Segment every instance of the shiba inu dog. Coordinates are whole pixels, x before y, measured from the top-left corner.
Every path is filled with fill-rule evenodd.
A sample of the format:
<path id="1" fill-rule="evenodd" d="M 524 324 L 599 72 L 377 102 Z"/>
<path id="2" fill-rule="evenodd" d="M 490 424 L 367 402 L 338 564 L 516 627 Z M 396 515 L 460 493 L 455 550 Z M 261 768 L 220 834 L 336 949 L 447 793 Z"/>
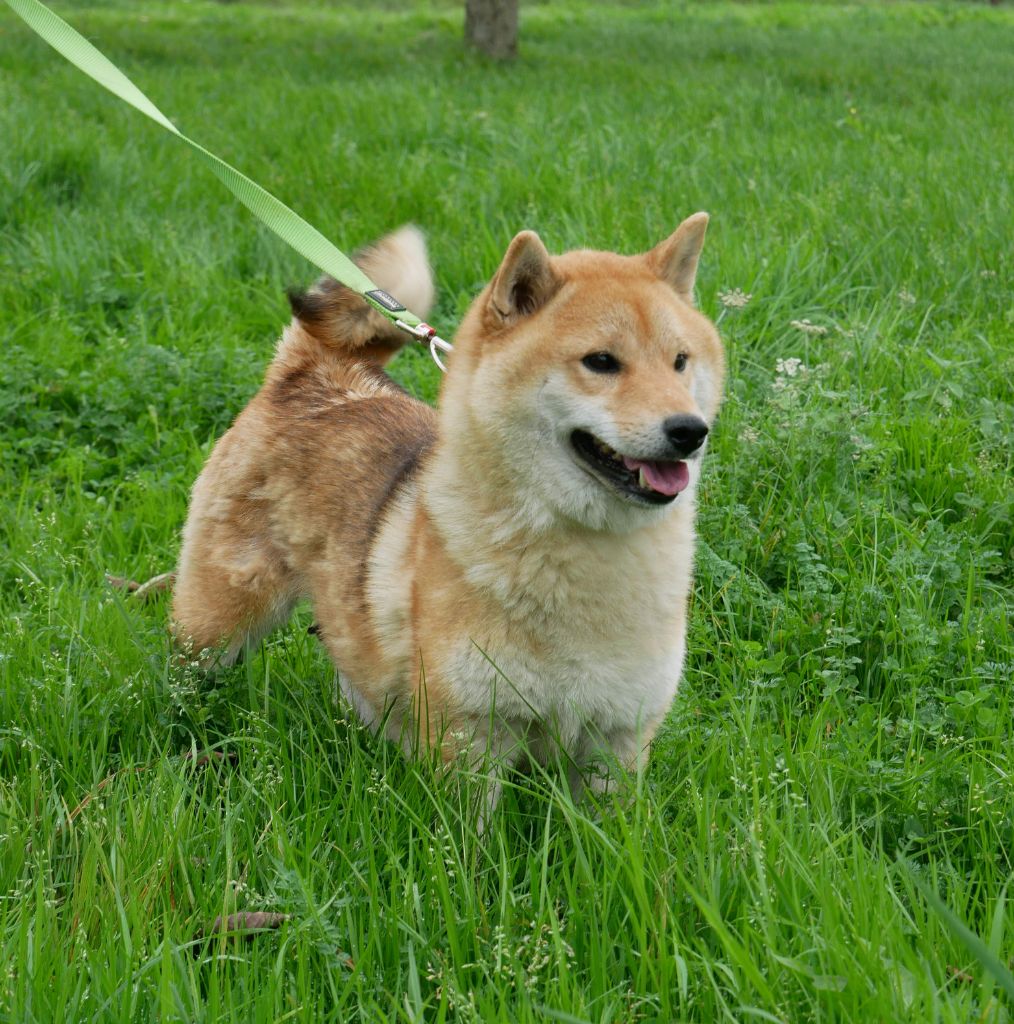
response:
<path id="1" fill-rule="evenodd" d="M 178 570 L 173 611 L 176 639 L 204 657 L 216 647 L 227 662 L 286 618 L 301 597 L 312 600 L 321 639 L 339 670 L 341 689 L 363 720 L 409 747 L 417 736 L 450 759 L 491 754 L 500 768 L 521 754 L 547 759 L 554 748 L 567 754 L 576 783 L 602 761 L 637 767 L 676 693 L 684 660 L 694 541 L 695 496 L 706 439 L 721 401 L 725 357 L 714 325 L 694 307 L 692 293 L 708 215 L 699 212 L 648 253 L 631 257 L 587 250 L 552 257 L 534 232 L 520 232 L 460 325 L 436 410 L 410 397 L 380 369 L 405 337 L 355 293 L 327 278 L 292 300 L 293 314 L 261 389 L 218 443 L 194 487 Z M 374 281 L 423 316 L 433 300 L 433 287 L 422 236 L 405 227 L 363 252 L 357 260 Z"/>

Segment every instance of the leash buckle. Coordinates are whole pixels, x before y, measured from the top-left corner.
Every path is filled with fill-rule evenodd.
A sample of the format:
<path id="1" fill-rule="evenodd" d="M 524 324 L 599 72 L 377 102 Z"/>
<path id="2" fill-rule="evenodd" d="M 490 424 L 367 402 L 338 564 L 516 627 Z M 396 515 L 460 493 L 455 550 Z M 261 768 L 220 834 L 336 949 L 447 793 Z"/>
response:
<path id="1" fill-rule="evenodd" d="M 446 367 L 437 352 L 449 353 L 453 351 L 453 346 L 437 335 L 435 328 L 423 322 L 414 327 L 397 318 L 394 323 L 400 329 L 409 334 L 420 343 L 427 344 L 432 358 L 441 371 L 446 372 Z"/>

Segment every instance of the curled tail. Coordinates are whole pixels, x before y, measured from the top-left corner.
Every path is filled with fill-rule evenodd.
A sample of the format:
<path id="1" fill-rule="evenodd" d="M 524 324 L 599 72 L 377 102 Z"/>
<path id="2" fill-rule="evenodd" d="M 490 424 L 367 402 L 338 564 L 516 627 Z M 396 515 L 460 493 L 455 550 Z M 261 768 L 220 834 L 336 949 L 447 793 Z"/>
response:
<path id="1" fill-rule="evenodd" d="M 305 292 L 290 291 L 289 297 L 294 319 L 281 344 L 278 355 L 286 362 L 299 357 L 335 356 L 365 360 L 383 366 L 409 337 L 372 307 L 356 292 L 326 276 Z M 434 285 L 422 232 L 412 225 L 406 225 L 357 252 L 353 260 L 378 287 L 394 296 L 418 317 L 426 318 L 434 300 Z"/>

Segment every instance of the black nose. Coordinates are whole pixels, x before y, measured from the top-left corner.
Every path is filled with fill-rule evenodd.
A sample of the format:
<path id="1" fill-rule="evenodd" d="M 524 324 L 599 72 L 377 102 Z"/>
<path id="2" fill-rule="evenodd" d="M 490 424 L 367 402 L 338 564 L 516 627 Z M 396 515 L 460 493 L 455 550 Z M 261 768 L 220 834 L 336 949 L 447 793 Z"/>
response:
<path id="1" fill-rule="evenodd" d="M 691 454 L 701 447 L 708 433 L 708 425 L 699 417 L 687 414 L 670 416 L 662 424 L 663 431 L 677 455 L 684 457 Z"/>

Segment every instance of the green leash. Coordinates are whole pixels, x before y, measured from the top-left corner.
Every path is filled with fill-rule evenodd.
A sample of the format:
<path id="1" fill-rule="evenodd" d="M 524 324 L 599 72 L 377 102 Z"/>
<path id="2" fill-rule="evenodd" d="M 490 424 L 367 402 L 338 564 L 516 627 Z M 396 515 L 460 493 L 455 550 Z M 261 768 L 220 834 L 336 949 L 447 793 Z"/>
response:
<path id="1" fill-rule="evenodd" d="M 444 369 L 436 350 L 450 352 L 451 346 L 436 335 L 436 331 L 408 310 L 392 296 L 377 287 L 361 269 L 311 225 L 270 193 L 227 163 L 182 133 L 114 64 L 66 22 L 38 0 L 6 0 L 7 5 L 54 49 L 80 70 L 116 96 L 150 118 L 197 153 L 230 191 L 257 217 L 284 241 L 324 272 L 361 295 L 378 311 L 417 340 L 428 343 L 436 363 Z"/>

